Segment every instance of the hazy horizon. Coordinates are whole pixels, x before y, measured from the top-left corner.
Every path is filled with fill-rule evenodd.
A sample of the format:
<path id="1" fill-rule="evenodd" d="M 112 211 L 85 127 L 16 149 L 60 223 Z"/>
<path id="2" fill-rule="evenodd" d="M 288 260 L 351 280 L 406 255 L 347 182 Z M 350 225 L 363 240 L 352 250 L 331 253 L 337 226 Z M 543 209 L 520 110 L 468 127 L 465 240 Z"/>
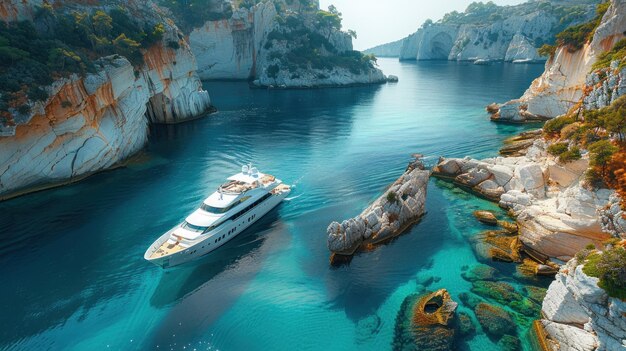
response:
<path id="1" fill-rule="evenodd" d="M 364 50 L 372 47 L 401 39 L 416 31 L 426 19 L 439 20 L 446 13 L 453 11 L 464 11 L 473 0 L 452 0 L 436 4 L 423 0 L 389 0 L 383 4 L 377 0 L 362 0 L 357 2 L 353 0 L 320 0 L 320 7 L 325 9 L 331 4 L 335 5 L 343 15 L 343 30 L 351 29 L 356 31 L 358 36 L 354 43 L 354 49 L 359 50 Z M 499 5 L 513 5 L 525 2 L 525 0 L 492 0 Z M 376 23 L 371 23 L 374 18 Z"/>

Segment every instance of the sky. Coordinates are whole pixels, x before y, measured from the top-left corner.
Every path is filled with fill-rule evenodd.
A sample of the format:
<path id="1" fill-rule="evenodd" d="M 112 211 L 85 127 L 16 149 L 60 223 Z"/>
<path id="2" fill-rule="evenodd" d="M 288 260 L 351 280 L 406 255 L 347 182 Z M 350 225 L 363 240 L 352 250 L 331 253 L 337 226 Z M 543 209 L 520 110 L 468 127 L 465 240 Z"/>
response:
<path id="1" fill-rule="evenodd" d="M 462 12 L 473 0 L 467 0 L 353 0 L 320 0 L 320 7 L 326 9 L 333 3 L 343 15 L 343 30 L 351 29 L 356 31 L 357 39 L 353 41 L 355 50 L 363 50 L 378 45 L 401 39 L 416 31 L 423 22 L 429 18 L 435 21 L 442 18 L 444 14 L 455 10 Z M 526 0 L 492 0 L 496 5 L 512 5 L 522 3 Z"/>

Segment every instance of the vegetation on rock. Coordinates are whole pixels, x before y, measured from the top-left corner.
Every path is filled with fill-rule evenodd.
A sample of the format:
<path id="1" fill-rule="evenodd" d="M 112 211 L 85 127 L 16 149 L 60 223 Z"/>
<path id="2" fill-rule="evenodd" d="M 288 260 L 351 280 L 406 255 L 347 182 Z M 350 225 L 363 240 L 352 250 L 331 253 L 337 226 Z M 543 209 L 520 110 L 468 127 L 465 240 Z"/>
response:
<path id="1" fill-rule="evenodd" d="M 612 50 L 602 53 L 592 67 L 593 70 L 597 70 L 607 68 L 609 68 L 611 63 L 612 62 L 617 60 L 620 61 L 618 68 L 619 69 L 626 67 L 626 39 L 622 39 L 615 44 Z"/>
<path id="2" fill-rule="evenodd" d="M 5 123 L 10 122 L 9 108 L 14 108 L 18 113 L 25 114 L 29 112 L 28 100 L 39 101 L 47 99 L 47 92 L 40 87 L 51 84 L 54 79 L 68 76 L 74 73 L 82 75 L 95 71 L 94 60 L 100 57 L 115 54 L 126 57 L 134 64 L 141 64 L 143 59 L 141 49 L 149 47 L 161 39 L 165 30 L 163 23 L 154 23 L 140 22 L 122 8 L 115 8 L 105 11 L 97 10 L 90 13 L 77 11 L 69 12 L 62 12 L 47 4 L 36 11 L 33 22 L 25 21 L 4 23 L 0 21 L 0 110 Z"/>
<path id="3" fill-rule="evenodd" d="M 207 21 L 211 21 L 229 18 L 231 17 L 233 9 L 230 2 L 222 0 L 159 0 L 159 5 L 165 7 L 170 10 L 180 28 L 187 34 L 196 27 L 201 27 Z"/>
<path id="4" fill-rule="evenodd" d="M 610 2 L 608 1 L 597 5 L 595 17 L 590 21 L 585 23 L 570 27 L 561 32 L 556 35 L 557 43 L 560 46 L 567 46 L 570 52 L 574 52 L 581 49 L 584 45 L 592 39 L 596 29 L 600 25 L 602 18 L 610 6 Z"/>
<path id="5" fill-rule="evenodd" d="M 331 39 L 333 35 L 341 30 L 342 26 L 341 14 L 332 4 L 327 11 L 319 10 L 314 14 L 283 11 L 279 13 L 279 21 L 280 25 L 271 32 L 265 45 L 266 50 L 275 50 L 270 53 L 270 58 L 279 61 L 279 67 L 284 67 L 292 74 L 292 78 L 297 78 L 296 74 L 299 69 L 331 70 L 337 67 L 348 69 L 352 74 L 360 74 L 374 68 L 376 58 L 372 55 L 365 55 L 358 51 L 350 51 L 340 52 Z M 274 79 L 279 72 L 270 72 L 268 67 L 267 76 Z M 352 31 L 348 34 L 353 37 L 357 35 Z M 285 53 L 279 47 L 287 47 Z M 280 42 L 284 45 L 276 45 Z"/>
<path id="6" fill-rule="evenodd" d="M 589 276 L 599 278 L 598 286 L 605 290 L 609 296 L 621 299 L 626 301 L 626 250 L 623 245 L 616 244 L 606 248 L 602 251 L 598 251 L 586 249 L 577 256 L 580 262 L 584 264 L 583 268 L 583 272 Z"/>

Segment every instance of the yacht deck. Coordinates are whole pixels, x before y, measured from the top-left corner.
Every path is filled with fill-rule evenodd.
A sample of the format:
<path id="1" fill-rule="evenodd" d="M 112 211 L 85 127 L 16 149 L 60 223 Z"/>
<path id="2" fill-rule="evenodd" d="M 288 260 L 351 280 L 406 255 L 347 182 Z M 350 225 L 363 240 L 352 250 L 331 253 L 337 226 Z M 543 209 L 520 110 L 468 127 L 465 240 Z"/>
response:
<path id="1" fill-rule="evenodd" d="M 178 243 L 172 244 L 168 244 L 168 242 L 167 241 L 162 244 L 160 248 L 153 253 L 150 257 L 150 258 L 155 259 L 153 258 L 158 258 L 172 254 L 181 251 L 185 249 L 185 247 L 183 247 Z"/>

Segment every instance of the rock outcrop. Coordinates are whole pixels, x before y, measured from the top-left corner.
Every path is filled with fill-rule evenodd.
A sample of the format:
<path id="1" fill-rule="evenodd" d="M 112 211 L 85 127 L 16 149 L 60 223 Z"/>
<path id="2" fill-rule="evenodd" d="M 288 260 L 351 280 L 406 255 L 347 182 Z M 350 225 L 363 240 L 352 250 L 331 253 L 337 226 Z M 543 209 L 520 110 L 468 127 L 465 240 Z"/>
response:
<path id="1" fill-rule="evenodd" d="M 433 175 L 449 179 L 462 186 L 493 201 L 499 202 L 500 206 L 511 210 L 516 215 L 520 233 L 520 238 L 525 246 L 551 257 L 555 257 L 566 261 L 590 243 L 598 244 L 611 236 L 602 229 L 602 221 L 597 212 L 606 206 L 612 191 L 604 189 L 593 191 L 586 189 L 582 183 L 589 161 L 586 156 L 580 160 L 563 164 L 547 153 L 545 141 L 539 139 L 529 148 L 525 156 L 513 157 L 499 157 L 482 160 L 466 159 L 442 159 L 433 170 Z"/>
<path id="2" fill-rule="evenodd" d="M 426 194 L 426 189 L 430 173 L 424 170 L 420 160 L 414 160 L 408 167 L 405 173 L 391 185 L 389 189 L 359 215 L 341 223 L 333 222 L 328 226 L 327 232 L 328 236 L 327 243 L 328 247 L 331 252 L 343 255 L 351 255 L 364 244 L 373 244 L 385 241 L 396 236 L 418 220 L 424 213 Z"/>
<path id="3" fill-rule="evenodd" d="M 426 23 L 415 33 L 404 39 L 399 55 L 401 60 L 450 60 L 469 61 L 480 60 L 518 62 L 542 62 L 547 60 L 536 51 L 543 43 L 552 42 L 555 34 L 564 26 L 578 23 L 590 19 L 593 15 L 594 6 L 590 4 L 541 4 L 534 2 L 528 2 L 515 6 L 499 7 L 495 5 L 470 5 L 465 13 L 449 13 L 441 20 L 434 23 Z M 563 17 L 562 9 L 575 8 L 585 14 L 577 18 L 571 17 Z M 395 48 L 397 43 L 392 43 L 379 47 L 382 49 Z"/>
<path id="4" fill-rule="evenodd" d="M 194 28 L 189 35 L 189 41 L 193 52 L 198 60 L 199 74 L 202 79 L 218 79 L 251 80 L 255 86 L 281 88 L 299 88 L 380 83 L 386 82 L 386 76 L 360 53 L 353 51 L 352 38 L 348 33 L 334 28 L 321 28 L 315 16 L 320 4 L 316 1 L 309 1 L 305 4 L 301 1 L 272 0 L 259 3 L 249 8 L 236 8 L 230 18 L 206 22 L 202 27 Z M 308 38 L 304 44 L 299 41 L 304 38 Z M 313 51 L 310 45 L 318 46 Z"/>
<path id="5" fill-rule="evenodd" d="M 504 103 L 500 106 L 499 110 L 492 112 L 492 119 L 499 121 L 523 122 L 529 120 L 552 118 L 566 113 L 587 95 L 584 106 L 588 108 L 604 107 L 625 91 L 622 81 L 623 71 L 613 72 L 601 80 L 599 72 L 589 74 L 593 65 L 601 54 L 611 49 L 626 34 L 626 2 L 619 0 L 613 0 L 595 32 L 592 40 L 580 49 L 573 52 L 570 46 L 562 46 L 557 48 L 555 53 L 546 63 L 546 68 L 542 76 L 534 80 L 521 98 Z"/>
<path id="6" fill-rule="evenodd" d="M 126 58 L 116 55 L 101 58 L 95 62 L 96 72 L 87 74 L 83 77 L 76 75 L 56 80 L 51 86 L 45 87 L 50 98 L 41 102 L 30 102 L 30 112 L 25 115 L 11 109 L 12 123 L 0 124 L 0 198 L 5 198 L 26 192 L 77 180 L 95 172 L 115 166 L 141 149 L 147 141 L 149 123 L 177 123 L 204 115 L 212 108 L 208 93 L 204 91 L 196 73 L 196 62 L 187 44 L 178 30 L 152 3 L 126 3 L 134 12 L 163 23 L 165 29 L 162 40 L 143 52 L 143 64 L 135 68 Z M 174 41 L 178 42 L 178 48 L 174 49 L 165 44 Z"/>
<path id="7" fill-rule="evenodd" d="M 602 227 L 605 232 L 612 234 L 612 236 L 617 238 L 626 239 L 626 212 L 621 208 L 622 199 L 616 192 L 609 197 L 609 203 L 599 211 Z"/>
<path id="8" fill-rule="evenodd" d="M 550 286 L 543 302 L 542 309 L 543 318 L 540 322 L 547 336 L 546 344 L 553 350 L 617 350 L 626 350 L 626 302 L 608 296 L 604 290 L 598 286 L 598 279 L 585 274 L 575 258 L 562 267 L 555 280 Z"/>

